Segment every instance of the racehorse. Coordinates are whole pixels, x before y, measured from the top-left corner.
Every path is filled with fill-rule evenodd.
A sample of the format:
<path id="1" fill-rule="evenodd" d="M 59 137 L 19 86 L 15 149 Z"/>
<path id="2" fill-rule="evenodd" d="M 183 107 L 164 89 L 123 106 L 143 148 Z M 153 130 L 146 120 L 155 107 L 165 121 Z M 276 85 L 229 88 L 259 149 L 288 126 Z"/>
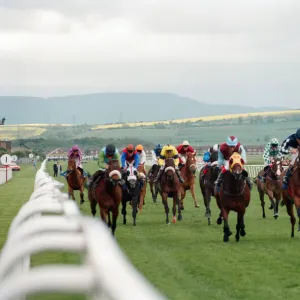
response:
<path id="1" fill-rule="evenodd" d="M 80 192 L 80 197 L 81 199 L 80 204 L 84 204 L 84 184 L 86 180 L 86 178 L 82 178 L 81 172 L 76 168 L 76 162 L 74 158 L 69 158 L 68 162 L 67 173 L 67 177 L 66 177 L 68 185 L 68 189 L 69 199 L 71 196 L 73 200 L 75 200 L 74 191 L 75 190 L 79 190 Z"/>
<path id="2" fill-rule="evenodd" d="M 127 215 L 126 206 L 127 202 L 131 202 L 132 209 L 133 225 L 136 226 L 136 217 L 139 203 L 141 187 L 140 189 L 140 182 L 138 178 L 138 173 L 136 168 L 134 168 L 133 163 L 127 163 L 127 170 L 124 175 L 123 178 L 125 181 L 126 186 L 124 186 L 122 198 L 122 206 L 123 224 L 126 224 L 127 220 L 126 219 L 126 213 Z"/>
<path id="3" fill-rule="evenodd" d="M 173 223 L 177 223 L 176 212 L 176 205 L 178 205 L 178 221 L 182 220 L 181 210 L 179 198 L 180 196 L 180 183 L 177 175 L 175 172 L 175 164 L 173 158 L 166 158 L 165 161 L 165 166 L 164 171 L 158 183 L 158 189 L 161 196 L 163 204 L 165 209 L 166 217 L 166 224 L 170 224 L 169 219 L 169 214 L 168 197 L 173 198 Z"/>
<path id="4" fill-rule="evenodd" d="M 211 225 L 211 210 L 210 208 L 211 196 L 214 196 L 214 183 L 216 180 L 218 176 L 218 171 L 217 164 L 218 166 L 217 158 L 217 156 L 215 161 L 214 159 L 209 168 L 208 166 L 205 172 L 203 167 L 202 169 L 201 169 L 199 177 L 199 182 L 201 191 L 203 196 L 204 202 L 206 209 L 205 216 L 208 220 L 208 225 Z"/>
<path id="5" fill-rule="evenodd" d="M 89 187 L 88 197 L 89 196 L 91 211 L 94 218 L 96 213 L 96 209 L 97 201 L 99 206 L 101 219 L 111 228 L 113 236 L 115 233 L 117 220 L 119 212 L 119 206 L 121 202 L 122 198 L 122 187 L 120 186 L 120 182 L 122 179 L 121 170 L 119 160 L 111 160 L 108 164 L 108 169 L 99 176 L 95 183 Z M 110 213 L 112 213 L 112 223 L 111 220 Z M 108 222 L 106 221 L 108 216 Z"/>
<path id="6" fill-rule="evenodd" d="M 224 170 L 223 178 L 219 193 L 215 187 L 215 193 L 218 205 L 221 211 L 222 216 L 224 220 L 224 231 L 223 242 L 229 242 L 229 237 L 232 233 L 229 228 L 228 219 L 229 212 L 232 210 L 237 212 L 237 216 L 236 235 L 235 234 L 236 241 L 239 241 L 241 235 L 243 238 L 246 234 L 244 220 L 244 215 L 247 208 L 250 202 L 250 190 L 243 177 L 243 175 L 247 175 L 243 169 L 244 162 L 240 154 L 235 152 L 230 158 L 229 161 L 230 170 Z"/>
<path id="7" fill-rule="evenodd" d="M 153 202 L 156 203 L 156 201 L 158 193 L 158 184 L 153 182 L 155 177 L 156 177 L 159 171 L 159 166 L 157 165 L 153 165 L 151 169 L 149 170 L 148 174 L 150 189 L 152 196 Z"/>
<path id="8" fill-rule="evenodd" d="M 300 231 L 300 146 L 298 146 L 298 156 L 295 161 L 293 168 L 292 174 L 289 180 L 288 189 L 289 190 L 283 190 L 282 193 L 283 201 L 286 206 L 287 210 L 287 214 L 288 213 L 290 217 L 291 227 L 291 237 L 294 237 L 294 228 L 296 221 L 296 219 L 294 215 L 294 203 L 295 205 L 297 210 L 297 214 L 299 219 L 298 227 L 298 231 Z"/>
<path id="9" fill-rule="evenodd" d="M 143 186 L 140 191 L 140 198 L 139 207 L 139 211 L 142 212 L 143 205 L 145 204 L 145 199 L 147 188 L 147 181 L 146 172 L 145 168 L 143 164 L 139 164 L 137 169 L 138 175 L 138 176 L 143 183 Z"/>
<path id="10" fill-rule="evenodd" d="M 185 182 L 180 185 L 180 189 L 181 195 L 180 200 L 181 210 L 185 209 L 184 208 L 183 201 L 185 197 L 187 189 L 188 190 L 190 190 L 194 201 L 194 205 L 197 209 L 199 205 L 196 199 L 195 190 L 195 175 L 197 168 L 197 162 L 195 157 L 196 153 L 192 154 L 193 153 L 187 153 L 186 158 L 186 162 L 180 171 L 184 181 Z"/>
<path id="11" fill-rule="evenodd" d="M 266 182 L 265 184 L 260 180 L 265 171 L 263 170 L 258 173 L 257 179 L 257 189 L 260 197 L 261 205 L 263 213 L 263 218 L 266 218 L 265 210 L 265 206 L 264 195 L 265 194 L 270 198 L 271 204 L 270 209 L 274 209 L 273 217 L 276 219 L 278 218 L 278 208 L 281 197 L 282 177 L 283 171 L 282 160 L 283 159 L 279 158 L 272 159 L 270 168 L 266 172 Z"/>

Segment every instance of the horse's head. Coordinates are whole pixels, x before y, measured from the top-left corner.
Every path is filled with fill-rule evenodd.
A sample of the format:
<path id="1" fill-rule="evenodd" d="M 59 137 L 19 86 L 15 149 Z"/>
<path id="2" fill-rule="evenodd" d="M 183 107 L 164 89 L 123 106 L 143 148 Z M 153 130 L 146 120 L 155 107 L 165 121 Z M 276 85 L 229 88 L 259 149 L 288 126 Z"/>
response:
<path id="1" fill-rule="evenodd" d="M 165 160 L 165 168 L 164 173 L 165 171 L 167 180 L 173 180 L 173 179 L 175 172 L 175 166 L 174 159 L 172 158 L 168 158 L 166 159 Z"/>
<path id="2" fill-rule="evenodd" d="M 68 162 L 68 166 L 67 170 L 70 172 L 74 171 L 75 169 L 76 171 L 76 162 L 74 158 L 72 157 L 70 158 L 69 158 Z"/>
<path id="3" fill-rule="evenodd" d="M 138 179 L 137 177 L 138 173 L 136 168 L 133 165 L 133 163 L 127 163 L 126 180 L 129 185 L 130 188 L 135 188 Z"/>
<path id="4" fill-rule="evenodd" d="M 235 152 L 231 155 L 231 156 L 229 160 L 229 167 L 230 171 L 234 176 L 237 179 L 241 178 L 243 171 L 243 167 L 245 163 L 243 159 L 239 153 Z"/>
<path id="5" fill-rule="evenodd" d="M 194 174 L 196 173 L 197 168 L 196 153 L 188 153 L 186 159 L 186 165 L 188 169 L 188 170 Z"/>
<path id="6" fill-rule="evenodd" d="M 121 169 L 119 162 L 119 160 L 115 159 L 114 160 L 110 160 L 108 163 L 108 170 L 107 168 L 109 179 L 114 182 L 115 182 L 119 181 L 122 177 L 121 172 L 120 173 Z"/>
<path id="7" fill-rule="evenodd" d="M 283 159 L 275 157 L 277 158 L 272 158 L 271 163 L 271 169 L 274 174 L 277 177 L 275 178 L 279 178 L 281 176 L 283 169 L 282 164 L 282 160 Z"/>

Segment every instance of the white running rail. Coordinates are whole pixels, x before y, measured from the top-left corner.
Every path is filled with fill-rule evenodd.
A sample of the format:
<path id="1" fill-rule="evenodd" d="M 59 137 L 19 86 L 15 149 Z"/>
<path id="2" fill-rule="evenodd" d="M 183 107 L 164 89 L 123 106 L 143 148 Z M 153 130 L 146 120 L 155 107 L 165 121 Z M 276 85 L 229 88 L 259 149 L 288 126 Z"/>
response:
<path id="1" fill-rule="evenodd" d="M 76 203 L 68 199 L 67 195 L 59 191 L 64 185 L 52 179 L 45 171 L 46 165 L 46 159 L 36 174 L 34 191 L 28 202 L 24 204 L 12 222 L 9 230 L 7 240 L 0 254 L 0 300 L 24 300 L 27 296 L 43 293 L 82 294 L 93 300 L 161 300 L 165 299 L 131 264 L 119 248 L 110 231 L 100 220 L 82 216 Z M 66 251 L 80 254 L 82 258 L 82 265 L 65 265 L 61 264 L 30 267 L 30 256 L 45 251 Z"/>

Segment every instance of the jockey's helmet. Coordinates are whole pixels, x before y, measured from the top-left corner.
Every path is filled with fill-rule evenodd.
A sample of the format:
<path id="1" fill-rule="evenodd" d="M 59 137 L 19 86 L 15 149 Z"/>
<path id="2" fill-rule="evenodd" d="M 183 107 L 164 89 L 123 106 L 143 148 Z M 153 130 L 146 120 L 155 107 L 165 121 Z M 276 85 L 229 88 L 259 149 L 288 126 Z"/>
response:
<path id="1" fill-rule="evenodd" d="M 275 138 L 274 137 L 271 141 L 271 146 L 273 147 L 277 147 L 279 143 L 279 141 Z"/>
<path id="2" fill-rule="evenodd" d="M 161 150 L 162 149 L 162 145 L 161 144 L 157 144 L 156 147 L 157 150 Z"/>
<path id="3" fill-rule="evenodd" d="M 237 137 L 233 136 L 228 136 L 226 140 L 226 144 L 231 147 L 235 147 L 238 143 L 238 141 Z"/>
<path id="4" fill-rule="evenodd" d="M 127 152 L 133 152 L 134 150 L 134 145 L 133 144 L 129 144 L 129 146 L 128 144 L 126 148 Z"/>
<path id="5" fill-rule="evenodd" d="M 136 151 L 141 152 L 143 151 L 143 146 L 140 144 L 136 146 Z"/>
<path id="6" fill-rule="evenodd" d="M 185 146 L 189 146 L 190 145 L 188 141 L 186 140 L 184 141 L 183 141 L 182 145 Z"/>
<path id="7" fill-rule="evenodd" d="M 166 147 L 165 150 L 166 151 L 173 151 L 173 147 L 169 144 L 168 144 L 164 147 Z"/>
<path id="8" fill-rule="evenodd" d="M 213 151 L 218 151 L 219 147 L 218 143 L 217 145 L 216 143 L 213 147 Z"/>
<path id="9" fill-rule="evenodd" d="M 106 155 L 111 156 L 113 156 L 115 153 L 116 149 L 114 145 L 112 144 L 108 144 L 106 147 Z"/>
<path id="10" fill-rule="evenodd" d="M 299 128 L 296 133 L 296 138 L 299 139 L 300 139 L 300 128 Z"/>
<path id="11" fill-rule="evenodd" d="M 79 147 L 76 145 L 75 144 L 72 148 L 72 151 L 79 151 Z"/>

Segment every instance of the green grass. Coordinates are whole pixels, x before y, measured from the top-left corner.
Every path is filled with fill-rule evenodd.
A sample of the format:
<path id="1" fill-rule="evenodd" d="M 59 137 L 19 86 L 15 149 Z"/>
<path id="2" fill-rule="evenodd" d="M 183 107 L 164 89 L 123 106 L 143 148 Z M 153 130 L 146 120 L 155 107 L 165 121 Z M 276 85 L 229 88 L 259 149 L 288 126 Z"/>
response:
<path id="1" fill-rule="evenodd" d="M 245 217 L 245 222 L 247 235 L 237 244 L 232 236 L 228 245 L 222 242 L 222 228 L 215 223 L 218 212 L 213 198 L 212 203 L 213 222 L 211 226 L 207 226 L 207 221 L 204 217 L 203 201 L 197 186 L 198 201 L 202 206 L 198 209 L 194 208 L 191 196 L 187 196 L 183 213 L 183 221 L 176 224 L 166 225 L 164 211 L 161 202 L 153 204 L 148 192 L 145 205 L 142 214 L 138 214 L 137 227 L 133 227 L 128 206 L 128 225 L 123 225 L 119 217 L 116 235 L 118 243 L 138 270 L 142 272 L 148 280 L 171 299 L 177 300 L 216 299 L 295 299 L 300 291 L 300 284 L 298 278 L 300 263 L 298 259 L 300 242 L 299 233 L 294 239 L 290 239 L 290 225 L 288 216 L 284 208 L 280 208 L 280 216 L 278 220 L 273 219 L 272 212 L 267 209 L 267 218 L 263 220 L 260 204 L 256 190 L 252 192 L 251 202 Z M 23 169 L 9 184 L 0 187 L 1 195 L 1 228 L 0 245 L 4 242 L 9 224 L 24 201 L 28 199 L 33 187 L 33 171 L 31 166 Z M 51 254 L 48 253 L 34 257 L 34 265 L 55 261 L 67 263 L 76 262 L 78 258 L 68 254 Z M 42 296 L 30 299 L 79 300 L 83 297 L 65 297 L 52 295 L 48 297 Z M 230 228 L 235 233 L 236 213 L 230 213 Z M 90 162 L 84 167 L 91 172 L 96 170 L 96 162 Z M 87 201 L 80 208 L 84 214 L 90 214 L 89 205 Z M 47 167 L 52 175 L 52 162 Z M 96 214 L 99 218 L 99 208 Z M 58 179 L 65 183 L 63 178 Z M 270 206 L 267 200 L 266 207 Z M 78 200 L 80 195 L 76 194 Z"/>

